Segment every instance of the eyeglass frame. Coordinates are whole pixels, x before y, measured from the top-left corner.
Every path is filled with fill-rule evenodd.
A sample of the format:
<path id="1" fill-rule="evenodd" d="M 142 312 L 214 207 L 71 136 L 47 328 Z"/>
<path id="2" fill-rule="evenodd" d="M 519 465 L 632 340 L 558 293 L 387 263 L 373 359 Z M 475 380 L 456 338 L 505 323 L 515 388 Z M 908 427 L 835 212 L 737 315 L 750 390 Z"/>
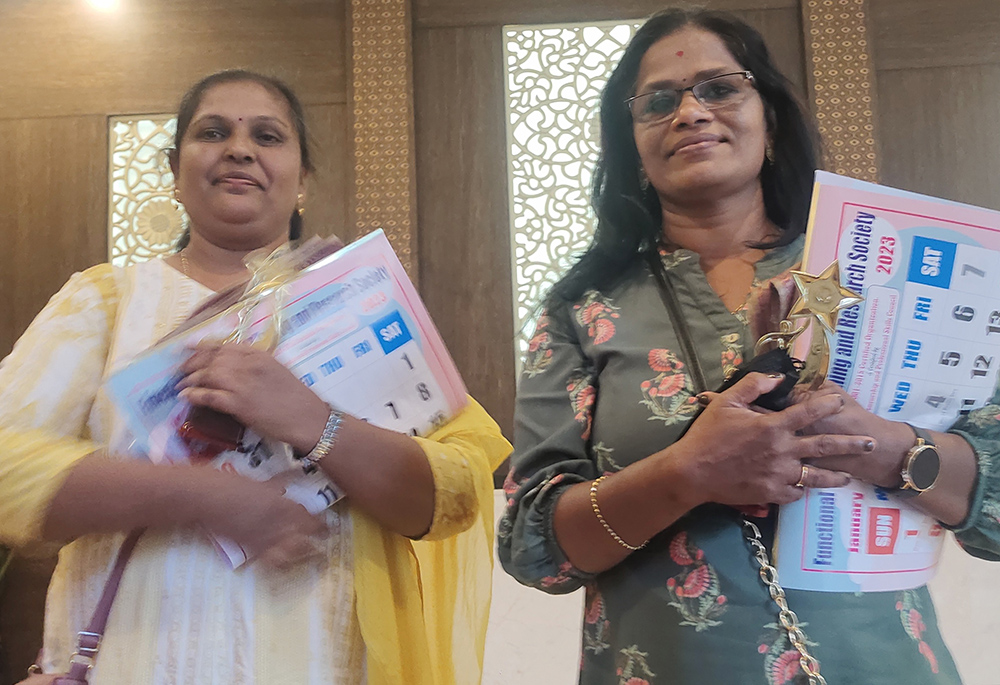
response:
<path id="1" fill-rule="evenodd" d="M 714 80 L 730 76 L 741 75 L 756 89 L 756 78 L 750 70 L 740 70 L 738 71 L 715 75 L 702 80 L 688 87 L 680 89 L 659 89 L 635 95 L 623 101 L 628 108 L 631 116 L 635 122 L 635 114 L 632 108 L 632 103 L 641 98 L 663 92 L 674 92 L 679 94 L 678 103 L 673 112 L 659 119 L 647 122 L 638 122 L 649 124 L 672 120 L 676 115 L 683 101 L 684 93 L 690 92 L 698 104 L 707 110 L 720 109 L 728 105 L 721 105 L 713 107 L 706 104 L 694 93 L 694 89 L 704 84 Z"/>

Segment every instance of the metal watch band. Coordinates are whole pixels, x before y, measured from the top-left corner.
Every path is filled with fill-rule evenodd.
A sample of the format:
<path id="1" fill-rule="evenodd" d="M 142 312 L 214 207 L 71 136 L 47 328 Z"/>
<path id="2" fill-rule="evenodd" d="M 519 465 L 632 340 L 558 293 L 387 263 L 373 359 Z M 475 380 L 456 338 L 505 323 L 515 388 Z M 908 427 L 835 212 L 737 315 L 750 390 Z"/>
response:
<path id="1" fill-rule="evenodd" d="M 330 413 L 319 440 L 310 452 L 301 458 L 303 468 L 307 470 L 314 468 L 328 455 L 337 442 L 338 432 L 342 423 L 344 415 L 343 412 L 329 406 Z"/>

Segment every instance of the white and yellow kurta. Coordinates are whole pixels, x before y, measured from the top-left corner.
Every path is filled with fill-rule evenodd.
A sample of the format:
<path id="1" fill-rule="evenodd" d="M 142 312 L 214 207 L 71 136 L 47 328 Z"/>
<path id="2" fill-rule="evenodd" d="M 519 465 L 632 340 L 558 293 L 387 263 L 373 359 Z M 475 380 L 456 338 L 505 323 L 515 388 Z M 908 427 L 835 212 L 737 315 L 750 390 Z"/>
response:
<path id="1" fill-rule="evenodd" d="M 221 683 L 385 683 L 479 683 L 492 568 L 491 472 L 510 450 L 495 424 L 474 401 L 456 419 L 421 443 L 435 476 L 435 519 L 425 541 L 415 543 L 386 531 L 344 502 L 325 513 L 331 529 L 326 563 L 306 564 L 285 573 L 251 565 L 232 571 L 201 530 L 182 529 L 151 530 L 142 537 L 124 576 L 92 679 L 93 685 Z M 37 543 L 46 508 L 75 462 L 102 446 L 121 454 L 129 439 L 102 389 L 105 379 L 181 322 L 210 291 L 158 260 L 123 269 L 103 265 L 74 276 L 44 309 L 0 366 L 0 539 L 13 546 Z M 46 606 L 44 671 L 64 671 L 78 631 L 87 623 L 123 535 L 84 537 L 62 548 Z"/>

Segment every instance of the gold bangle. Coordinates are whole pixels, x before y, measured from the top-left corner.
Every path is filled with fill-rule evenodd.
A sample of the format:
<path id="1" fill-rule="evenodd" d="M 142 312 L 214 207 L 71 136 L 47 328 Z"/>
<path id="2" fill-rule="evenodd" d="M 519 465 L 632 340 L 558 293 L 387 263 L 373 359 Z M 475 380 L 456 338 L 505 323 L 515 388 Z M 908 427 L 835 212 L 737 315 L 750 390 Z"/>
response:
<path id="1" fill-rule="evenodd" d="M 644 542 L 638 546 L 631 545 L 622 539 L 611 527 L 607 522 L 601 512 L 597 499 L 597 492 L 599 484 L 609 476 L 605 475 L 593 481 L 590 490 L 590 499 L 593 510 L 597 518 L 608 533 L 618 544 L 631 551 L 636 551 L 645 547 L 648 541 Z"/>

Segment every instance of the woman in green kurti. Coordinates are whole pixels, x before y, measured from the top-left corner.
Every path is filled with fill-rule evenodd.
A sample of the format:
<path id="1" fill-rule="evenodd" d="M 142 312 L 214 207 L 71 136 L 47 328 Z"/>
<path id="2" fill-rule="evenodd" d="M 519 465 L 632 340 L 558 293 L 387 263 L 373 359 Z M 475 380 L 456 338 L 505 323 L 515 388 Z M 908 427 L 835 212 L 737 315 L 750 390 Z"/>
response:
<path id="1" fill-rule="evenodd" d="M 580 680 L 583 685 L 778 685 L 809 682 L 741 532 L 742 513 L 753 513 L 769 550 L 774 539 L 775 507 L 802 497 L 804 487 L 839 487 L 854 477 L 893 491 L 902 485 L 901 469 L 916 440 L 910 427 L 876 418 L 833 385 L 797 397 L 795 404 L 775 414 L 756 411 L 749 405 L 783 379 L 753 373 L 722 394 L 697 392 L 720 385 L 728 373 L 752 353 L 755 336 L 747 316 L 788 301 L 788 272 L 800 259 L 815 158 L 813 132 L 755 31 L 731 16 L 712 12 L 672 10 L 658 14 L 638 30 L 601 97 L 602 156 L 594 179 L 598 230 L 592 246 L 550 294 L 526 356 L 517 399 L 515 451 L 507 484 L 508 506 L 499 529 L 499 559 L 515 579 L 555 594 L 587 587 Z M 943 685 L 961 682 L 940 634 L 927 588 L 899 592 L 846 594 L 788 591 L 788 600 L 828 683 Z M 988 467 L 1000 450 L 1000 407 L 991 404 L 965 418 L 947 434 L 931 434 L 941 458 L 935 488 L 909 500 L 950 527 L 970 554 L 1000 560 L 1000 477 Z"/>

